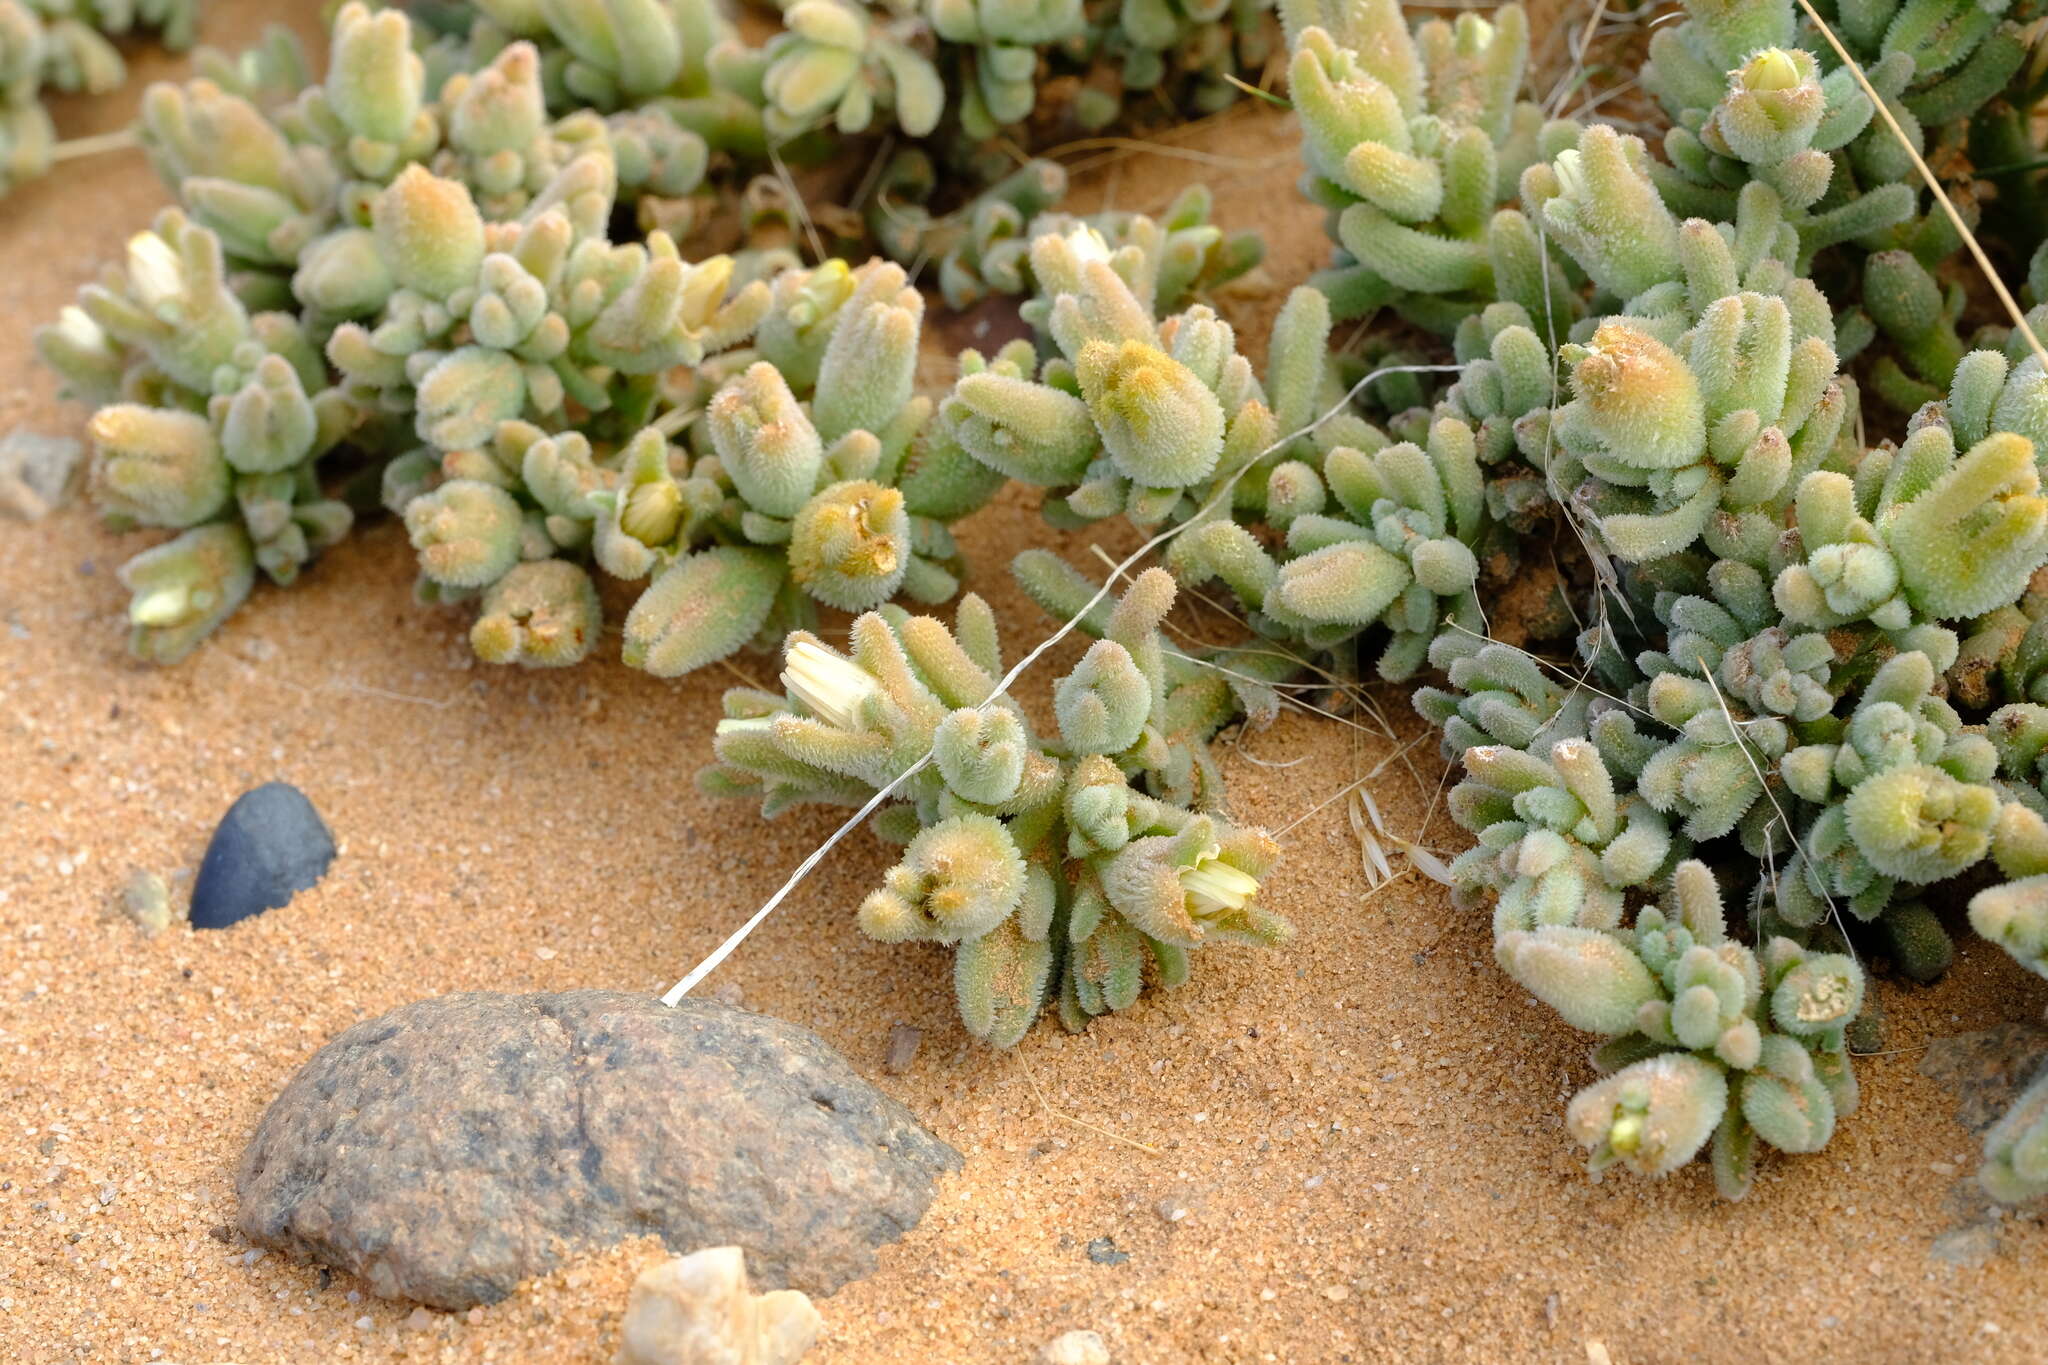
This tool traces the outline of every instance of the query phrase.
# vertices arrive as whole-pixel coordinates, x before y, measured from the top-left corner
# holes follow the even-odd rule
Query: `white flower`
[[[866,671],[837,654],[810,641],[799,641],[790,649],[781,679],[787,691],[814,715],[842,729],[857,729],[862,702],[878,690],[878,682]]]
[[[169,626],[181,623],[191,614],[192,594],[185,586],[171,585],[153,589],[140,594],[132,600],[128,614],[132,623],[139,626]]]
[[[1212,845],[1192,866],[1182,868],[1178,874],[1191,916],[1198,920],[1241,910],[1248,905],[1259,888],[1256,878],[1220,860],[1219,849]]]
[[[129,283],[139,301],[152,311],[179,299],[184,291],[186,280],[183,264],[168,243],[152,231],[133,235],[128,244]]]
[[[100,349],[108,346],[108,339],[103,329],[80,308],[75,305],[66,305],[60,311],[54,331],[72,344],[82,349]]]
[[[1080,223],[1066,235],[1066,244],[1078,263],[1084,265],[1090,262],[1110,262],[1112,254],[1104,237],[1092,227]]]

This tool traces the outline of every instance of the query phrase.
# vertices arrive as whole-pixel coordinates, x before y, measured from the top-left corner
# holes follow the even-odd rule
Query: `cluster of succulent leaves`
[[[1328,212],[1328,231],[1340,247],[1335,264],[1316,278],[1339,318],[1350,319],[1390,307],[1415,325],[1446,335],[1487,302],[1517,301],[1534,315],[1565,304],[1570,289],[1548,263],[1530,220],[1511,205],[1521,173],[1573,144],[1577,126],[1520,97],[1529,54],[1528,18],[1518,4],[1502,5],[1490,19],[1468,10],[1452,21],[1429,19],[1411,31],[1397,0],[1285,0],[1282,9],[1290,51],[1290,91],[1302,123],[1303,192]]]
[[[1849,1049],[1873,955],[1921,981],[1941,974],[1954,954],[1941,913],[1988,876],[2005,879],[1970,899],[1971,924],[2038,971],[2048,934],[2041,790],[2037,573],[2047,561],[2048,380],[2022,333],[1984,330],[1974,350],[1955,331],[1963,295],[1934,281],[1960,242],[1853,73],[1778,0],[1696,5],[1655,35],[1642,81],[1672,119],[1661,153],[1606,125],[1537,127],[1538,158],[1490,183],[1477,147],[1515,145],[1501,118],[1514,89],[1471,76],[1515,67],[1494,46],[1519,34],[1519,19],[1409,42],[1394,7],[1363,1],[1286,11],[1311,194],[1332,205],[1343,254],[1326,282],[1340,310],[1357,300],[1451,335],[1460,376],[1430,407],[1391,416],[1417,476],[1347,495],[1358,462],[1321,442],[1320,487],[1387,553],[1390,526],[1479,548],[1503,532],[1563,555],[1577,649],[1549,660],[1492,639],[1461,598],[1437,603],[1414,640],[1389,618],[1381,671],[1403,677],[1421,656],[1448,680],[1415,696],[1464,772],[1449,806],[1479,842],[1450,869],[1461,903],[1492,903],[1499,965],[1576,1027],[1601,1036],[1600,1078],[1570,1104],[1566,1123],[1601,1166],[1665,1175],[1709,1148],[1719,1188],[1733,1198],[1750,1186],[1758,1145],[1814,1152],[1856,1101]],[[1940,165],[2020,77],[2020,15],[1936,1],[1826,11],[1896,121]],[[1269,497],[1236,527],[1189,534],[1245,548],[1201,559],[1237,593],[1254,628],[1317,649],[1329,643],[1264,606],[1274,582],[1317,554]],[[2048,1082],[1992,1133],[1984,1182],[2003,1197],[2048,1191]],[[1478,88],[1493,136],[1458,142],[1434,92]],[[1864,387],[1913,413],[1897,440],[1864,445]],[[1253,552],[1285,540],[1275,580]],[[1354,539],[1351,587],[1374,577]],[[1867,350],[1864,386],[1844,368]],[[1722,896],[1748,893],[1732,923]]]
[[[49,173],[57,153],[58,139],[43,97],[49,92],[103,94],[124,82],[127,67],[113,40],[147,30],[173,52],[191,48],[196,36],[200,0],[0,0],[0,196],[24,181]]]
[[[936,262],[935,283],[948,308],[964,311],[993,296],[1032,296],[1037,289],[1031,266],[1031,245],[1037,238],[1088,228],[1114,252],[1129,246],[1151,258],[1146,266],[1159,312],[1172,312],[1199,295],[1211,293],[1255,268],[1263,258],[1263,241],[1253,232],[1226,233],[1210,221],[1214,196],[1205,184],[1188,185],[1158,218],[1118,209],[1080,216],[1055,210],[1067,187],[1067,172],[1056,162],[1036,159],[1001,179],[953,213],[935,219],[926,206],[938,183],[932,160],[922,149],[910,148],[896,153],[882,174],[868,208],[868,226],[879,248],[905,265]]]
[[[699,778],[712,794],[758,799],[767,817],[803,802],[857,806],[887,788],[893,803],[880,809],[873,827],[905,852],[858,909],[862,931],[885,942],[925,941],[952,946],[958,1012],[971,1033],[999,1047],[1017,1043],[1052,1000],[1068,1028],[1135,1003],[1148,980],[1166,989],[1188,980],[1191,950],[1223,943],[1280,944],[1291,927],[1259,900],[1260,881],[1279,853],[1269,836],[1231,823],[1213,808],[1220,795],[1205,743],[1242,705],[1215,669],[1168,647],[1158,629],[1176,595],[1171,576],[1154,568],[1139,576],[1115,606],[1091,619],[1099,638],[1053,691],[1056,734],[1041,735],[1006,693],[994,614],[977,595],[961,599],[954,627],[892,607],[858,616],[843,654],[806,631],[788,637],[783,695],[743,687],[728,691],[715,745],[718,762]],[[1052,599],[1089,591],[1043,554],[1025,575]]]
[[[1343,678],[1371,651],[1384,678],[1445,674],[1416,699],[1465,771],[1450,808],[1479,841],[1451,870],[1462,902],[1492,901],[1500,965],[1574,1025],[1603,1036],[1600,1079],[1571,1103],[1567,1125],[1604,1165],[1664,1175],[1712,1146],[1719,1186],[1733,1198],[1750,1186],[1760,1145],[1817,1151],[1856,1101],[1850,1050],[1872,953],[1925,980],[1953,954],[1938,908],[1984,865],[2010,878],[1972,901],[1975,926],[2038,968],[2048,934],[2038,762],[2033,713],[1989,712],[2001,701],[2030,704],[2048,649],[2032,588],[2048,552],[2037,450],[2048,451],[2048,379],[2020,333],[1947,358],[1936,395],[1892,442],[1863,443],[1862,387],[1842,367],[1871,329],[1815,282],[1817,253],[1851,282],[1911,256],[1940,230],[1913,191],[1881,191],[1867,101],[1848,72],[1824,76],[1778,0],[1694,6],[1658,56],[1722,62],[1716,97],[1675,125],[1664,164],[1636,137],[1514,112],[1526,34],[1517,15],[1409,30],[1392,4],[1285,5],[1311,195],[1330,206],[1345,254],[1316,291],[1296,291],[1276,321],[1263,383],[1207,307],[1161,316],[1152,255],[1078,226],[1042,234],[1028,248],[1041,346],[967,355],[938,416],[960,448],[1002,474],[1048,488],[1047,515],[1061,525],[1113,516],[1171,536],[1165,562],[1186,586],[1220,580],[1271,647]],[[1450,338],[1458,382],[1379,428],[1349,410],[1327,350],[1333,316],[1380,308]],[[1577,657],[1546,660],[1489,638],[1481,589],[1530,549],[1565,559]],[[1998,1190],[2048,1187],[2048,1097],[2034,1095],[1996,1134],[1986,1181]],[[1931,56],[1914,83],[1916,9],[1887,30],[1888,98],[1960,101]],[[1731,925],[1722,889],[1755,888]]]
[[[178,203],[40,341],[74,394],[95,403],[95,489],[116,522],[182,531],[129,571],[136,652],[165,662],[181,656],[246,598],[259,573],[283,584],[378,503],[404,516],[420,558],[423,597],[480,601],[473,643],[481,658],[538,665],[573,663],[594,648],[603,623],[592,570],[646,587],[625,617],[626,658],[661,673],[680,672],[813,621],[815,604],[860,611],[898,594],[941,601],[957,588],[947,523],[979,505],[999,481],[950,445],[911,390],[923,304],[898,267],[799,261],[795,206],[776,177],[731,186],[777,148],[796,160],[888,113],[914,138],[930,134],[972,66],[1015,68],[1037,21],[1062,45],[1090,32],[1089,62],[1120,60],[1136,86],[1229,63],[1189,34],[1234,23],[1248,42],[1259,13],[1123,6],[1130,14],[889,13],[823,0],[791,6],[785,33],[754,48],[705,0],[504,0],[407,12],[349,5],[336,14],[327,76],[315,81],[290,36],[275,31],[241,57],[201,52],[198,79],[147,91],[138,132]],[[900,152],[870,197],[877,240],[908,265],[938,259],[949,295],[1026,289],[1014,238],[1065,189],[1058,167],[1036,162],[951,214],[929,212],[937,141]],[[1143,236],[1193,290],[1249,269],[1258,253],[1211,226],[1199,197],[1159,224],[1125,214],[1112,230]],[[677,244],[738,200],[737,250],[692,262]]]
[[[1262,371],[1201,295],[1257,260],[1192,194],[1160,219],[1058,215],[1058,168],[1031,162],[948,215],[930,211],[941,178],[1010,124],[1110,118],[1123,90],[1217,80],[1263,40],[1260,6],[795,3],[758,49],[698,0],[489,0],[429,33],[396,12],[344,7],[322,84],[279,42],[147,96],[143,140],[179,200],[38,342],[75,392],[94,401],[95,489],[111,517],[180,533],[124,568],[138,653],[178,658],[246,598],[259,572],[285,583],[375,504],[402,515],[430,598],[479,600],[471,642],[482,658],[547,666],[584,658],[602,632],[600,581],[629,584],[625,659],[664,674],[784,639],[784,694],[729,692],[707,788],[781,808],[895,797],[876,823],[906,851],[859,913],[871,935],[954,945],[960,1013],[978,1037],[1012,1044],[1052,1000],[1070,1027],[1186,977],[1191,947],[1286,936],[1256,896],[1275,849],[1227,820],[1209,738],[1236,717],[1269,715],[1291,674],[1442,676],[1415,699],[1464,770],[1449,809],[1478,842],[1449,871],[1462,903],[1492,902],[1496,960],[1535,996],[1604,1043],[1566,1122],[1595,1162],[1662,1176],[1708,1150],[1722,1192],[1740,1197],[1763,1146],[1815,1152],[1856,1102],[1851,1055],[1872,954],[1930,980],[1953,956],[1942,912],[1968,892],[1972,927],[2044,975],[2048,970],[2048,496],[2048,373],[2024,329],[1962,336],[1953,226],[1910,178],[1893,122],[1939,167],[1993,159],[1991,212],[2011,220],[2034,192],[2023,11],[1948,0],[1824,7],[1888,114],[1786,0],[1699,0],[1655,36],[1642,82],[1671,120],[1660,153],[1609,126],[1554,119],[1521,95],[1530,37],[1518,8],[1409,26],[1392,0],[1282,0],[1310,198],[1328,209],[1338,260],[1280,310]],[[890,604],[951,598],[960,566],[948,527],[1011,478],[1042,487],[1055,525],[1120,517],[1168,544],[1113,611],[1049,554],[1015,565],[1030,595],[1099,638],[1055,692],[1056,734],[1040,735],[1006,694],[988,607],[963,598],[954,630]],[[799,262],[788,199],[749,185],[739,251],[690,262],[676,243],[715,206],[714,172],[886,126],[921,142],[881,166],[861,219],[896,263]],[[949,302],[1014,293],[1038,338],[963,356],[937,404],[912,391],[924,304],[901,266],[932,262]],[[1335,321],[1385,312],[1447,345],[1457,378],[1430,401],[1411,376],[1372,389],[1411,400],[1371,423],[1329,348]],[[1553,559],[1575,648],[1548,660],[1490,637],[1486,600],[1540,554]],[[2048,1192],[2048,1077],[1988,1135],[1984,1183],[2002,1198]],[[1178,650],[1159,637],[1174,582],[1227,589],[1259,640],[1230,652]],[[844,654],[816,635],[818,606],[858,613]],[[1865,391],[1911,418],[1867,445]]]
[[[1233,716],[1276,710],[1273,657],[1191,656],[1158,639],[1172,580],[1157,572],[1090,624],[1105,636],[1059,690],[1059,735],[1041,740],[994,685],[994,624],[976,598],[963,603],[959,638],[888,603],[952,598],[960,565],[948,524],[981,506],[1003,482],[913,390],[925,304],[904,267],[935,263],[942,292],[962,307],[985,294],[1033,292],[1033,231],[1100,232],[1176,303],[1256,265],[1259,244],[1210,225],[1207,193],[1185,195],[1164,217],[1054,214],[1065,172],[1035,161],[947,215],[931,212],[940,144],[904,147],[877,178],[868,218],[890,260],[802,262],[794,207],[778,179],[755,178],[741,194],[738,250],[692,261],[678,244],[730,199],[721,171],[812,141],[822,82],[842,134],[886,114],[912,137],[931,132],[942,90],[922,16],[804,0],[765,49],[746,49],[708,6],[595,0],[418,12],[341,7],[323,80],[281,33],[238,58],[202,52],[198,78],[145,92],[140,139],[176,199],[37,341],[74,396],[92,402],[93,494],[111,523],[176,533],[125,566],[132,650],[159,663],[184,657],[267,579],[288,584],[370,510],[397,514],[417,555],[422,599],[475,604],[470,646],[486,661],[556,667],[585,659],[605,635],[605,598],[627,598],[621,652],[627,664],[673,676],[753,644],[789,643],[791,700],[734,694],[713,786],[761,795],[770,812],[795,801],[852,799],[897,777],[936,741],[939,755],[880,822],[910,850],[861,919],[872,933],[960,944],[961,1009],[977,1034],[1008,1044],[1056,997],[1069,1024],[1131,1004],[1146,979],[1178,985],[1201,943],[1279,941],[1288,927],[1254,900],[1274,846],[1226,820],[1209,737]],[[1132,5],[1052,16],[1047,38],[1084,71],[1113,60],[1136,89],[1235,65],[1204,33],[1255,46],[1263,10]],[[952,53],[1008,123],[1031,111],[992,83],[1032,53],[1023,16],[934,14],[979,46]],[[858,614],[850,662],[816,642],[820,607]],[[1050,561],[1030,579],[1042,600],[1067,604],[1093,590]],[[1102,82],[1080,103],[1105,117]],[[954,118],[979,138],[972,101]]]
[[[437,77],[482,66],[510,41],[531,41],[542,54],[550,109],[631,109],[693,129],[717,147],[758,163],[769,146],[796,164],[840,154],[844,138],[888,133],[922,146],[956,169],[990,182],[1012,167],[1003,143],[1100,131],[1139,103],[1189,114],[1213,111],[1238,97],[1235,75],[1259,70],[1278,43],[1271,0],[1039,0],[776,0],[778,28],[756,44],[714,0],[475,0],[440,7],[437,31],[421,50]]]
[[[2024,267],[2040,235],[2039,219],[2026,215],[2031,173],[2010,168],[2038,157],[2017,113],[2041,95],[2041,76],[2031,66],[2028,27],[2041,13],[2038,3],[1967,5],[1941,0],[1877,1],[1816,6],[1869,83],[1867,89],[1819,32],[1789,5],[1745,5],[1691,9],[1685,22],[1654,34],[1643,80],[1674,123],[1663,144],[1668,162],[1652,171],[1675,213],[1725,220],[1728,196],[1757,178],[1777,189],[1799,233],[1801,273],[1815,264],[1846,299],[1836,344],[1843,364],[1871,352],[1864,383],[1873,396],[1900,415],[1942,398],[1956,362],[1971,346],[1958,331],[1964,293],[1933,274],[1964,245],[1954,222],[1922,185],[1913,160],[1916,154],[1958,186],[1951,199],[1965,227],[1980,227],[1987,203],[2013,249],[2008,267]],[[1978,329],[1974,344],[1997,346],[2003,327]],[[1872,107],[1873,91],[1890,119]]]
[[[258,571],[283,584],[378,501],[404,518],[431,599],[478,598],[472,645],[485,660],[558,666],[587,656],[602,632],[593,568],[644,588],[625,620],[625,657],[657,673],[681,672],[814,619],[814,603],[861,611],[898,593],[939,601],[956,590],[946,522],[980,504],[996,482],[924,431],[931,404],[910,394],[924,304],[895,265],[793,267],[770,253],[687,262],[664,230],[625,244],[609,240],[625,167],[663,166],[641,185],[686,192],[704,167],[703,144],[678,128],[660,156],[639,124],[586,112],[550,121],[536,49],[517,42],[431,100],[404,14],[342,9],[327,81],[266,112],[260,71],[242,93],[211,78],[152,88],[144,104],[145,143],[181,199],[38,340],[74,393],[93,401],[94,487],[103,511],[127,523],[182,531],[127,568],[136,653],[165,662],[184,655],[246,597]]]

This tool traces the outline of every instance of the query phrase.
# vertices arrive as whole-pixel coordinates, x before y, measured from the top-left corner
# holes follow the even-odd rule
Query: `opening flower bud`
[[[800,640],[790,648],[781,680],[786,690],[815,716],[843,729],[857,729],[863,703],[880,689],[877,680],[862,668],[830,650],[809,640]]]
[[[863,479],[838,484],[806,502],[793,521],[789,551],[790,570],[794,580],[816,599],[847,611],[867,610],[889,599],[903,582],[910,560],[910,527],[902,492]]]
[[[1758,53],[1740,70],[1740,78],[1744,87],[1752,91],[1765,92],[1784,90],[1797,85],[1802,79],[1800,69],[1791,54],[1777,48],[1769,48]]]
[[[1256,878],[1220,860],[1219,850],[1212,846],[1194,865],[1181,870],[1178,875],[1186,896],[1190,915],[1198,920],[1242,910],[1250,903],[1260,886]]]
[[[682,489],[672,480],[664,479],[635,486],[628,495],[620,519],[620,527],[628,535],[650,547],[666,545],[674,538],[681,525],[683,510]]]
[[[134,558],[120,569],[121,582],[133,592],[129,609],[130,648],[138,657],[162,664],[174,663],[185,656],[246,599],[254,583],[255,566],[250,541],[238,525],[216,522],[193,529]]]
[[[1152,345],[1129,339],[1119,344],[1103,341],[1090,342],[1081,353],[1076,367],[1083,395],[1100,428],[1102,440],[1120,472],[1146,487],[1179,488],[1198,482],[1213,472],[1222,448],[1225,420],[1219,401],[1188,368]]]

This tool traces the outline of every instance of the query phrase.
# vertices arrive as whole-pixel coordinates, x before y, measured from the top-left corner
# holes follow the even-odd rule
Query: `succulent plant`
[[[1283,5],[1291,56],[1290,86],[1302,125],[1306,193],[1329,212],[1329,230],[1342,249],[1336,264],[1316,278],[1340,320],[1390,306],[1420,325],[1448,334],[1466,316],[1496,299],[1517,302],[1534,316],[1571,305],[1571,289],[1554,271],[1536,227],[1508,202],[1524,169],[1573,145],[1579,130],[1519,96],[1529,48],[1528,20],[1518,4],[1503,5],[1488,20],[1473,12],[1423,22],[1412,32],[1394,0],[1330,5],[1288,0]]]
[[[1136,271],[1152,281],[1155,310],[1173,313],[1199,295],[1209,294],[1254,268],[1263,256],[1263,243],[1255,233],[1227,233],[1210,222],[1214,195],[1200,183],[1184,190],[1158,219],[1126,211],[1110,211],[1081,217],[1051,210],[1066,192],[1066,173],[1056,162],[1032,161],[952,214],[936,219],[922,206],[936,185],[931,161],[912,148],[898,154],[884,175],[869,211],[870,228],[886,253],[909,266],[936,258],[939,293],[950,308],[964,310],[993,295],[1030,296],[1037,291],[1031,265],[1031,246],[1039,237],[1068,234],[1083,226],[1101,238],[1111,255],[1131,251],[1144,260]]]
[[[176,535],[124,568],[136,651],[174,659],[236,609],[261,573],[288,583],[377,496],[406,523],[427,599],[477,602],[471,645],[486,660],[561,666],[597,647],[609,580],[632,585],[621,650],[631,665],[674,675],[754,644],[783,650],[783,692],[730,691],[704,787],[781,809],[892,798],[874,827],[905,850],[858,914],[875,937],[951,944],[960,1014],[976,1036],[1008,1046],[1053,1002],[1070,1028],[1186,978],[1192,947],[1286,938],[1259,887],[1278,850],[1231,819],[1210,740],[1239,717],[1269,717],[1296,678],[1431,677],[1414,699],[1462,770],[1448,807],[1477,843],[1447,870],[1461,906],[1490,906],[1499,965],[1568,1024],[1605,1039],[1565,1122],[1594,1165],[1663,1177],[1706,1154],[1723,1194],[1742,1196],[1763,1146],[1813,1153],[1857,1102],[1848,1046],[1876,967],[1931,981],[1956,958],[1942,908],[1961,887],[1973,930],[2048,975],[2048,373],[2022,325],[1986,324],[1949,260],[1960,243],[1900,137],[2029,270],[2035,326],[2048,330],[2029,1],[1833,0],[1819,10],[1869,84],[1784,0],[1697,1],[1652,35],[1641,80],[1665,118],[1648,136],[1550,117],[1523,93],[1529,23],[1518,7],[1411,26],[1392,0],[1288,0],[1280,7],[1309,199],[1327,210],[1337,261],[1285,300],[1260,367],[1207,296],[1258,260],[1193,190],[1160,215],[1060,213],[1065,172],[1008,149],[1109,120],[1137,89],[1199,111],[1269,44],[1273,15],[1259,1],[795,0],[780,32],[751,47],[706,0],[487,0],[425,20],[344,5],[323,81],[280,39],[146,95],[141,138],[179,202],[37,340],[72,392],[94,403],[94,489],[111,519]],[[1053,690],[1054,733],[1039,735],[1008,694],[989,606],[964,596],[952,631],[895,603],[947,601],[961,585],[952,525],[1013,479],[1039,487],[1056,526],[1121,517],[1165,550],[1116,605],[1045,550],[1012,564],[1028,596],[1096,641]],[[1011,295],[1034,338],[964,354],[942,400],[915,392],[924,265],[954,307]],[[1982,1182],[1999,1199],[2048,1193],[2048,1077],[1988,1134]],[[0,0],[1,151],[38,145],[20,93],[47,70],[15,0]],[[1159,631],[1177,588],[1222,583],[1252,638],[1228,648],[1174,646]],[[876,146],[900,138],[841,212],[809,213],[784,173]],[[871,237],[890,261],[805,257],[819,224],[839,242]],[[1490,602],[1536,567],[1548,598],[1496,622]],[[819,637],[820,607],[856,616],[843,654]],[[1393,315],[1334,356],[1337,321]],[[729,252],[691,244],[726,217]]]
[[[897,265],[835,261],[744,280],[731,256],[689,261],[661,228],[635,243],[609,240],[623,165],[665,135],[696,146],[654,190],[686,191],[705,163],[702,141],[672,123],[660,135],[588,111],[547,121],[542,60],[526,41],[508,42],[478,74],[453,76],[433,103],[403,14],[342,9],[330,76],[275,116],[208,78],[150,90],[143,117],[150,151],[188,206],[133,242],[125,274],[89,288],[38,343],[77,395],[105,404],[94,420],[103,506],[133,524],[184,528],[239,515],[252,557],[279,583],[349,526],[346,504],[324,494],[313,461],[332,451],[406,521],[428,600],[482,599],[471,643],[486,660],[550,667],[577,662],[596,646],[603,626],[589,567],[646,587],[625,619],[624,655],[636,665],[672,675],[815,621],[815,604],[860,612],[900,593],[935,602],[955,592],[957,558],[945,524],[980,505],[1000,482],[927,425],[931,402],[911,393],[924,304]],[[176,646],[137,643],[152,658],[180,655],[247,594],[247,583],[157,630]]]
[[[46,355],[62,358],[75,382],[110,400],[123,392],[168,402],[108,401],[91,419],[93,497],[113,525],[183,530],[184,536],[147,554],[122,576],[136,592],[128,612],[136,655],[166,664],[182,657],[247,597],[257,567],[276,583],[290,583],[309,559],[345,535],[354,517],[347,503],[324,495],[316,463],[359,428],[365,417],[331,384],[312,342],[289,315],[247,312],[225,285],[219,241],[174,208],[130,241],[126,270],[89,289],[41,341]],[[119,347],[137,357],[123,372]]]
[[[1643,80],[1673,121],[1656,175],[1675,211],[1726,219],[1726,198],[1748,180],[1761,180],[1777,189],[1800,236],[1800,269],[1826,251],[1863,272],[1859,298],[1848,299],[1837,344],[1844,361],[1882,340],[1869,377],[1874,394],[1902,414],[1941,397],[1966,346],[1955,334],[1961,296],[1930,275],[1963,244],[1954,224],[1923,187],[1913,162],[1916,154],[1957,184],[1951,198],[1966,227],[1978,223],[1986,199],[1976,175],[1998,186],[1992,207],[2034,242],[2039,230],[2024,218],[2037,191],[2033,147],[2015,112],[2038,98],[2039,75],[2026,71],[2026,27],[2039,8],[2027,3],[1969,9],[1941,0],[1822,3],[1816,9],[1866,78],[1858,81],[1829,40],[1787,0],[1749,0],[1737,5],[1688,4],[1686,20],[1653,34]]]
[[[728,691],[715,745],[718,761],[699,780],[712,793],[758,799],[767,816],[801,803],[858,805],[882,789],[897,799],[875,816],[874,828],[905,851],[857,911],[862,931],[885,942],[928,941],[954,946],[954,993],[967,1030],[998,1047],[1018,1042],[1051,1001],[1068,1028],[1134,1003],[1148,981],[1169,990],[1188,979],[1193,949],[1228,943],[1277,944],[1291,936],[1290,926],[1260,900],[1260,883],[1279,853],[1268,836],[1154,791],[1175,785],[1173,752],[1207,740],[1187,728],[1189,709],[1158,628],[1175,597],[1171,577],[1156,568],[1139,576],[1103,622],[1103,635],[1054,689],[1057,734],[1041,737],[1006,693],[993,613],[972,593],[961,599],[956,627],[891,609],[858,617],[843,655],[806,631],[788,637],[782,696],[744,688]]]
[[[126,65],[114,40],[150,29],[165,47],[178,52],[191,48],[196,36],[200,0],[0,0],[0,196],[22,181],[48,174],[57,157],[58,135],[40,96],[47,90],[104,95],[126,80]]]

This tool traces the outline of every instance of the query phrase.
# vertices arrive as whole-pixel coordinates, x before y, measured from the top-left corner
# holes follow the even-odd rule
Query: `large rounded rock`
[[[362,1275],[378,1294],[451,1309],[496,1301],[569,1250],[653,1233],[677,1252],[738,1244],[757,1284],[823,1294],[873,1270],[875,1245],[895,1240],[925,1213],[939,1173],[959,1167],[959,1156],[807,1029],[696,998],[671,1008],[640,994],[577,990],[558,994],[465,993],[408,1004],[339,1034],[291,1080],[263,1117],[238,1170],[241,1228],[251,1241]]]

